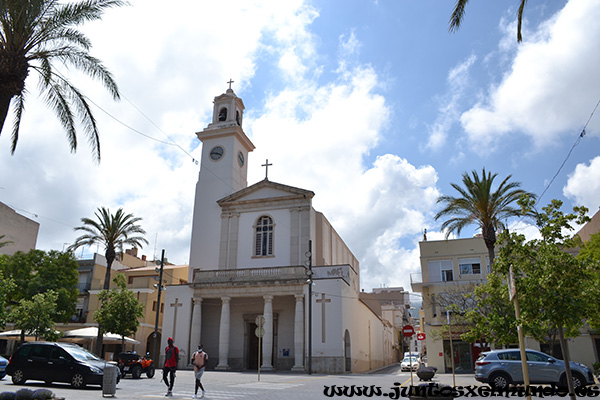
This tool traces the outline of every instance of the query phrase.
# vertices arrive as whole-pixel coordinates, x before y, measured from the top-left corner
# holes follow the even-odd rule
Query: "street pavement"
[[[270,400],[325,399],[346,399],[348,395],[333,395],[332,386],[339,388],[351,386],[381,388],[381,391],[372,396],[351,396],[355,398],[393,398],[394,388],[398,386],[406,387],[411,385],[411,376],[409,372],[400,372],[398,364],[381,370],[363,374],[350,374],[338,375],[283,373],[261,373],[259,377],[257,372],[240,372],[206,371],[202,379],[206,392],[205,399],[251,399]],[[104,394],[101,388],[92,386],[82,389],[72,389],[68,384],[54,384],[47,386],[41,382],[29,381],[24,385],[13,385],[9,376],[0,381],[0,392],[15,392],[22,388],[35,389],[46,388],[54,392],[57,398],[68,400],[95,400],[112,397],[119,400],[156,399],[165,399],[166,387],[158,370],[154,378],[149,379],[144,376],[140,379],[133,379],[129,376],[121,380],[117,387],[115,396]],[[193,371],[181,370],[177,373],[172,399],[192,399],[194,392],[194,378]],[[474,380],[473,374],[456,375],[448,374],[437,374],[432,381],[442,385],[459,386],[482,385]],[[417,385],[421,383],[414,373],[412,385]],[[543,399],[561,399],[557,395]]]

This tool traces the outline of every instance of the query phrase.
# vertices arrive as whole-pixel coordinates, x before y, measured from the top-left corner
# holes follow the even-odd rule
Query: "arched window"
[[[218,119],[220,121],[226,121],[227,117],[227,109],[228,108],[224,107],[220,109]]]
[[[255,226],[255,249],[254,256],[273,256],[273,233],[274,227],[273,220],[268,216],[261,216],[258,220]]]
[[[236,120],[237,124],[241,126],[240,119],[240,115],[239,111],[236,111]]]

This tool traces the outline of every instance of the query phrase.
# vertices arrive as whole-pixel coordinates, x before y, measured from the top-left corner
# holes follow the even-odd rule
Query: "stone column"
[[[222,301],[222,305],[220,322],[219,339],[219,362],[216,368],[218,370],[229,370],[228,359],[229,350],[230,332],[230,302],[231,298],[227,296],[223,296],[221,299]]]
[[[268,371],[273,370],[272,361],[273,337],[273,312],[272,305],[273,295],[263,295],[264,301],[264,309],[263,313],[265,320],[264,329],[265,333],[263,338],[262,363],[261,370]]]
[[[201,341],[202,323],[202,298],[192,298],[193,309],[192,314],[190,341],[190,353],[193,353]]]
[[[291,371],[303,371],[305,370],[303,362],[304,348],[304,294],[295,294],[296,301],[295,308],[294,331],[294,365]]]

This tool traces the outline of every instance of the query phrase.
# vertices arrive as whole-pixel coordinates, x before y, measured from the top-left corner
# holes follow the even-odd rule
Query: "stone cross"
[[[326,343],[326,331],[325,326],[326,322],[325,309],[325,303],[330,303],[332,299],[326,299],[324,293],[321,293],[321,299],[316,300],[317,303],[321,303],[322,309],[322,343]]]
[[[229,85],[229,89],[231,89],[231,85],[234,81],[231,79],[227,82]]]
[[[178,308],[183,306],[183,304],[178,302],[178,298],[176,298],[175,301],[175,303],[170,304],[170,306],[175,308],[174,314],[173,331],[173,338],[175,341],[176,336],[176,332],[177,316],[177,310]]]
[[[266,167],[266,172],[265,179],[268,179],[268,167],[274,165],[270,163],[269,164],[268,159],[266,159],[266,163],[261,165],[261,166]]]

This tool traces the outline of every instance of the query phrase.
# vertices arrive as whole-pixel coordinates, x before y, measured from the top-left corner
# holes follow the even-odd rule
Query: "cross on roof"
[[[268,159],[266,159],[266,163],[261,165],[261,166],[266,167],[266,172],[265,179],[268,179],[268,167],[274,165],[270,163],[269,164]]]
[[[231,85],[234,81],[231,79],[227,82],[229,85],[229,89],[231,89]]]

